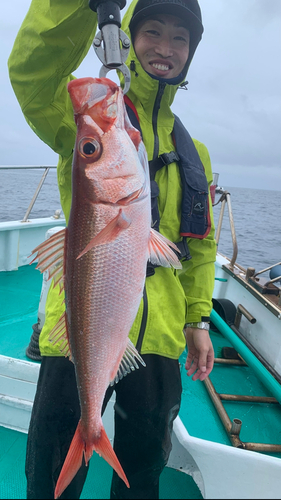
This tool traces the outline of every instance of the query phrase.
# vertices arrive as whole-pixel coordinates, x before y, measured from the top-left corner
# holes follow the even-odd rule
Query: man
[[[194,380],[206,378],[212,370],[214,354],[208,331],[208,326],[214,282],[214,264],[216,251],[211,203],[208,199],[208,186],[213,180],[208,152],[204,144],[191,140],[181,123],[174,116],[170,108],[177,89],[184,81],[191,61],[203,32],[200,8],[196,0],[133,0],[123,19],[122,28],[133,41],[127,62],[131,72],[131,86],[126,98],[127,110],[134,125],[140,128],[150,162],[152,195],[152,218],[154,226],[170,240],[179,243],[183,252],[183,271],[177,272],[167,268],[149,266],[141,305],[129,336],[147,364],[124,379],[106,393],[104,408],[114,389],[116,393],[115,432],[114,449],[130,484],[129,490],[114,472],[111,489],[111,498],[159,498],[159,477],[168,459],[171,448],[172,423],[179,411],[181,395],[181,381],[178,359],[187,344],[188,354],[186,365],[187,373]],[[71,163],[76,131],[71,103],[66,87],[71,75],[85,57],[95,34],[97,22],[96,15],[90,11],[86,0],[64,1],[33,0],[30,9],[17,37],[9,62],[10,78],[26,119],[40,138],[59,154],[58,177],[62,207],[68,222],[71,200]],[[62,313],[57,288],[50,288],[46,309],[46,320],[40,336],[40,348],[43,358],[29,431],[26,466],[28,498],[53,498],[55,485],[79,419],[80,411],[73,364],[49,343],[48,334]],[[88,470],[84,464],[61,498],[79,498]]]

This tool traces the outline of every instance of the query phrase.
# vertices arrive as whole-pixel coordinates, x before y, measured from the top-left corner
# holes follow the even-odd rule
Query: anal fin
[[[64,312],[55,326],[51,331],[49,335],[49,341],[54,345],[58,345],[58,347],[61,352],[65,357],[69,357],[70,360],[73,361],[69,342],[69,338],[67,329],[66,316],[66,312]]]
[[[110,383],[111,387],[112,386],[120,381],[124,377],[136,369],[139,369],[139,363],[146,367],[146,365],[144,361],[135,347],[129,338],[128,339],[127,346],[124,354],[121,361],[116,375]]]

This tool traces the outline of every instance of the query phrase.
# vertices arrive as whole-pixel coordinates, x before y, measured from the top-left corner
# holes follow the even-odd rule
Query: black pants
[[[168,460],[171,449],[171,435],[173,422],[179,411],[181,395],[181,379],[178,361],[155,355],[143,355],[147,366],[135,371],[107,391],[104,402],[103,412],[114,390],[116,391],[114,449],[130,484],[129,490],[114,471],[111,488],[111,499],[159,499],[159,477]],[[74,365],[67,359],[60,357],[43,357],[28,435],[26,462],[27,492],[27,499],[54,499],[54,489],[80,417],[80,409],[75,377]],[[79,499],[89,468],[83,464],[76,476],[60,498]]]

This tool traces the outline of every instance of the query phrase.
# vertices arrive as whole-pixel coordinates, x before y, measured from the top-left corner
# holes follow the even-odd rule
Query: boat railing
[[[237,258],[238,252],[238,247],[236,235],[233,215],[231,203],[231,198],[230,193],[226,190],[222,189],[218,189],[215,191],[221,195],[218,201],[212,204],[215,206],[221,203],[221,208],[220,210],[218,223],[217,225],[215,239],[218,246],[219,243],[225,210],[226,204],[228,208],[228,213],[232,240],[233,250],[232,257],[230,261],[230,267],[233,268]]]
[[[260,271],[255,273],[254,275],[255,279],[258,275],[260,275],[277,267],[277,266],[281,266],[281,261],[268,267]],[[280,275],[273,278],[266,282],[265,286],[269,286],[268,285],[273,283],[277,283],[281,281],[281,275]]]
[[[219,188],[215,191],[221,195],[217,202],[213,201],[213,207],[221,203],[221,208],[217,225],[215,239],[218,247],[220,238],[225,209],[226,204],[227,206],[230,225],[233,249],[232,257],[228,266],[232,270],[234,269],[234,265],[244,273],[246,281],[253,285],[259,291],[263,294],[267,293],[277,295],[279,296],[278,306],[281,306],[281,262],[278,262],[258,272],[252,267],[245,269],[240,265],[236,261],[238,253],[238,245],[235,230],[234,221],[231,203],[230,193],[222,188]],[[270,270],[270,279],[266,278],[260,278],[260,275]]]
[[[21,170],[36,169],[43,169],[44,171],[39,183],[35,191],[31,201],[21,222],[27,222],[31,211],[37,199],[43,185],[50,170],[50,169],[54,169],[58,168],[54,165],[47,166],[39,165],[0,165],[0,170],[12,170],[17,169]]]
[[[238,251],[238,247],[233,216],[230,193],[222,188],[217,187],[216,192],[221,195],[218,201],[213,203],[213,207],[221,203],[221,207],[216,232],[215,239],[218,246],[219,243],[225,209],[226,204],[227,206],[232,240],[233,250],[232,257],[230,261],[230,267],[233,268],[236,262]],[[51,168],[52,169],[56,169],[56,165],[0,165],[0,170],[10,170],[17,169],[21,170],[34,169],[40,169],[44,170],[43,174],[36,188],[31,201],[21,222],[27,222],[32,209],[37,199],[43,185]],[[271,269],[275,266],[281,264],[279,263],[271,266],[255,274],[255,277],[260,274]],[[55,212],[55,219],[60,217],[61,210]],[[281,279],[277,277],[271,280],[269,283],[274,283]],[[241,267],[237,263],[236,266]],[[247,271],[249,272],[250,267]]]
[[[221,195],[217,203],[213,203],[213,206],[217,205],[221,202],[221,208],[215,238],[218,246],[220,237],[225,208],[226,203],[227,204],[233,245],[233,254],[231,259],[230,266],[233,267],[236,261],[237,256],[238,252],[238,248],[236,236],[230,197],[230,193],[222,189],[218,189],[215,191]],[[50,169],[54,169],[58,168],[54,165],[47,166],[45,165],[0,165],[0,170],[7,170],[18,169],[22,170],[31,169],[40,169],[44,170],[43,174],[35,191],[31,201],[21,222],[27,222],[32,209],[37,199],[43,185],[50,170]]]

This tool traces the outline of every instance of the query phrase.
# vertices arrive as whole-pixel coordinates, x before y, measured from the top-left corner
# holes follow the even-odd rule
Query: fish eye
[[[100,157],[101,151],[101,146],[99,142],[95,139],[91,138],[84,138],[80,141],[79,146],[79,150],[81,154],[85,157],[94,159],[98,159]]]
[[[88,142],[83,145],[83,153],[86,155],[91,155],[96,152],[96,147],[93,143],[89,142]]]

